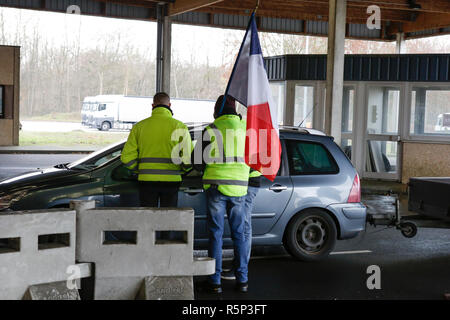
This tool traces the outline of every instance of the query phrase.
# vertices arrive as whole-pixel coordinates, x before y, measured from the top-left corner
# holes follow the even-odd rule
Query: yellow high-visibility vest
[[[138,168],[138,181],[153,181],[178,182],[182,180],[181,175],[183,173],[182,164],[190,165],[190,157],[193,147],[192,141],[187,126],[180,121],[173,118],[171,112],[166,108],[162,107],[158,107],[153,110],[151,117],[145,119],[134,125],[130,133],[127,141],[122,151],[121,160],[127,168],[132,169]]]
[[[219,191],[226,196],[241,197],[247,194],[249,174],[249,168],[245,163],[244,157],[245,149],[246,127],[246,122],[241,120],[239,116],[235,115],[224,115],[217,118],[214,123],[208,126],[206,130],[211,140],[208,151],[205,148],[207,159],[205,159],[206,167],[203,177],[204,188],[207,189],[212,185],[217,185]]]

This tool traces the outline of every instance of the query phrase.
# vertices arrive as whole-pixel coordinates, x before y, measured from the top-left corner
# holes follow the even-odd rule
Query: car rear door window
[[[288,154],[290,175],[300,175],[323,174],[335,174],[339,172],[339,169],[334,159],[328,150],[322,144],[297,140],[286,140]]]

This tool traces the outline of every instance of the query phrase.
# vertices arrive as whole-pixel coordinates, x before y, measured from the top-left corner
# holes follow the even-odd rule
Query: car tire
[[[111,129],[111,125],[108,121],[104,121],[101,125],[101,129],[99,130],[104,131],[109,131]]]
[[[334,220],[325,212],[319,209],[309,209],[295,216],[289,223],[286,229],[284,244],[286,251],[296,259],[309,262],[321,260],[328,256],[335,246],[337,238],[337,229]]]

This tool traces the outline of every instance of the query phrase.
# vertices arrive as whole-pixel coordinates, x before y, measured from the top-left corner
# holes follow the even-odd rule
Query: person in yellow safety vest
[[[236,289],[243,293],[248,291],[248,256],[245,232],[246,213],[245,208],[245,198],[247,193],[249,174],[249,169],[244,160],[246,131],[246,122],[236,113],[235,100],[229,96],[225,100],[224,107],[221,113],[224,96],[220,96],[216,102],[214,114],[215,121],[206,127],[202,134],[203,143],[197,143],[192,157],[195,169],[202,171],[204,167],[203,179],[204,189],[206,189],[207,207],[207,222],[209,238],[208,256],[216,259],[216,268],[215,273],[209,277],[209,281],[205,285],[207,290],[216,293],[221,293],[222,249],[222,239],[224,227],[224,217],[227,213],[236,260]],[[199,154],[203,155],[201,164],[196,163]]]
[[[178,190],[182,180],[181,173],[190,166],[190,156],[193,146],[190,134],[186,125],[173,118],[169,96],[163,92],[155,94],[153,101],[153,108],[151,117],[144,119],[133,126],[121,155],[121,160],[128,169],[137,169],[138,173],[140,204],[143,207],[165,207],[176,207],[178,200]]]
[[[252,239],[252,222],[251,217],[254,205],[254,201],[259,190],[261,183],[261,179],[262,175],[260,172],[250,168],[248,191],[245,197],[245,208],[246,212],[245,227],[245,235],[247,250],[248,260],[250,260],[251,253]],[[223,270],[221,274],[221,279],[228,280],[236,280],[235,272],[235,268],[236,262],[234,259],[230,267],[223,267]]]

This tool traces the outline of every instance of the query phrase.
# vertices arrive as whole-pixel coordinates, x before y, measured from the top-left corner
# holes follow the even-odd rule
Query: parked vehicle
[[[81,110],[81,121],[82,125],[88,125],[88,120],[92,104],[96,103],[95,102],[95,97],[89,96],[83,100],[83,102]]]
[[[132,125],[150,116],[153,101],[152,97],[123,96],[117,95],[105,95],[103,96],[97,96],[98,107],[94,112],[92,122],[94,127],[102,131],[107,131],[112,128],[121,129],[131,129]],[[175,118],[186,123],[193,122],[213,122],[213,110],[215,102],[210,100],[178,99],[171,99],[171,109],[173,110]]]
[[[337,240],[353,238],[366,227],[366,208],[360,201],[360,186],[358,174],[345,154],[331,138],[315,130],[283,127],[279,130],[282,144],[282,160],[278,175],[273,182],[263,178],[252,215],[253,235],[253,245],[282,245],[296,258],[309,261],[319,260],[327,256],[334,248]],[[120,156],[124,141],[93,153],[78,161],[20,175],[0,182],[0,210],[24,210],[68,207],[71,199],[96,200],[99,207],[134,207],[139,205],[137,176],[121,164]],[[179,207],[192,207],[195,211],[195,248],[207,248],[208,236],[206,221],[206,202],[200,173],[193,170],[183,176],[183,180],[179,195]],[[224,245],[231,247],[232,243],[229,227],[225,223],[224,238]],[[203,126],[189,127],[193,137]]]
[[[213,117],[215,101],[211,100],[184,99],[183,99],[173,98],[175,99],[171,99],[172,108],[175,118],[185,123],[210,123],[214,121]]]
[[[450,113],[446,113],[444,114],[439,114],[437,120],[436,126],[435,127],[435,131],[440,132],[446,133],[446,132],[450,133]]]
[[[144,107],[138,108],[136,106],[140,107],[142,105],[131,102],[129,98],[122,95],[98,95],[96,97],[97,105],[92,114],[92,118],[90,121],[90,126],[98,129],[102,131],[107,131],[120,123],[127,123],[127,120],[133,118],[132,114],[140,115],[139,111]],[[123,104],[124,99],[128,103]],[[144,116],[140,119],[146,118]]]
[[[93,123],[94,115],[98,107],[98,103],[96,99],[96,97],[94,97],[93,100],[94,100],[93,102],[89,104],[89,108],[87,112],[86,113],[86,126],[91,127],[93,126]]]

